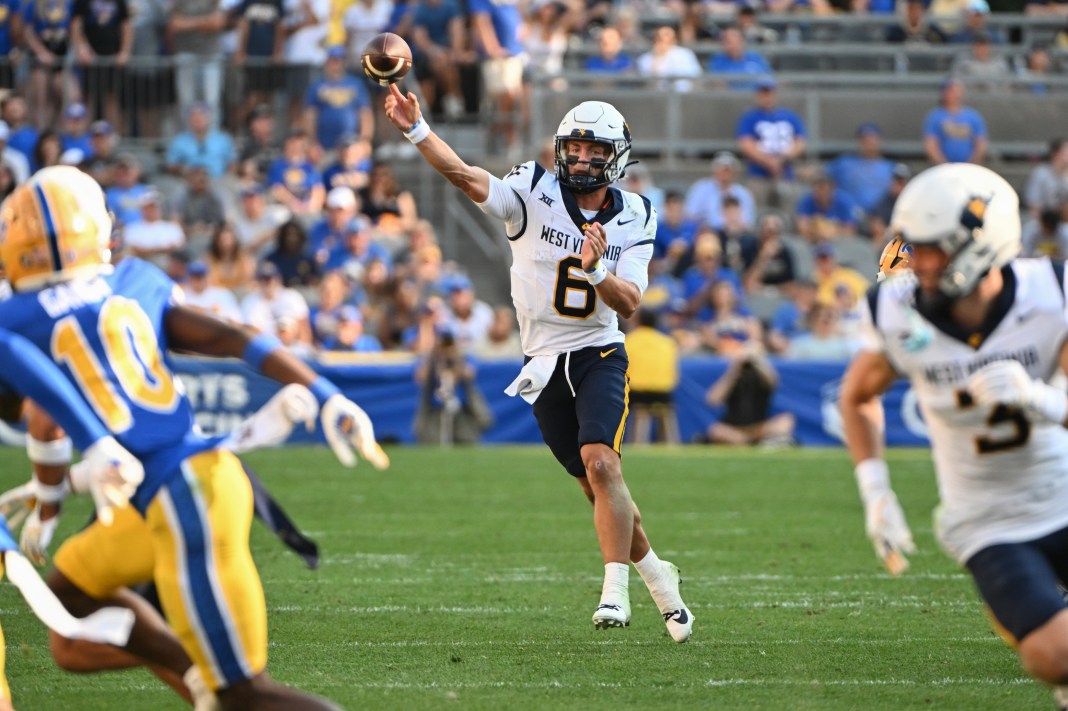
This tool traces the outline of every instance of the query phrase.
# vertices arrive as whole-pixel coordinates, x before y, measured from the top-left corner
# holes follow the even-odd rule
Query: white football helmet
[[[560,123],[555,136],[555,160],[557,177],[561,183],[576,193],[591,193],[624,177],[632,143],[630,129],[622,114],[610,104],[599,101],[586,101],[568,111]],[[567,142],[572,140],[588,141],[607,144],[609,152],[600,175],[570,175],[568,169]]]
[[[1009,183],[988,168],[971,164],[955,163],[936,166],[924,171],[907,184],[896,201],[890,224],[891,235],[913,245],[936,245],[950,258],[939,284],[939,292],[950,300],[968,294],[988,271],[1006,264],[1019,253],[1021,246],[1021,227],[1018,196]]]

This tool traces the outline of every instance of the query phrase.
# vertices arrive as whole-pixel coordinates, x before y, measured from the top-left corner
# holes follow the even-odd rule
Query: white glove
[[[0,495],[0,512],[7,521],[10,530],[15,531],[35,508],[36,502],[35,489],[32,479],[31,481],[11,489]]]
[[[1014,360],[993,361],[972,374],[967,383],[967,390],[977,405],[1003,405],[1021,408],[1028,418],[1038,422],[1063,424],[1068,416],[1068,393],[1039,380],[1031,378],[1022,364]]]
[[[106,526],[111,525],[114,517],[113,508],[124,508],[145,477],[141,463],[112,437],[106,437],[97,441],[83,453],[83,459],[72,466],[70,471],[71,489],[76,493],[91,493],[99,520]]]
[[[290,384],[280,390],[254,414],[245,420],[221,443],[223,447],[237,454],[263,447],[278,445],[288,439],[296,424],[303,423],[309,431],[313,430],[319,409],[317,400],[307,387],[297,384]]]
[[[40,517],[41,506],[36,506],[29,515],[22,529],[19,541],[22,552],[33,562],[38,565],[44,565],[47,561],[47,550],[52,541],[60,519],[60,514],[58,510],[51,518],[42,521]]]
[[[0,511],[7,520],[10,531],[16,531],[23,522],[20,540],[20,546],[25,555],[39,565],[43,565],[47,560],[46,551],[54,536],[59,520],[59,511],[47,520],[42,520],[40,514],[42,502],[58,505],[62,502],[69,490],[66,478],[61,485],[50,486],[43,484],[34,476],[31,480],[0,495]]]
[[[894,492],[890,487],[888,469],[884,461],[877,459],[867,459],[856,465],[855,474],[865,508],[865,522],[866,532],[874,547],[876,554],[891,574],[896,576],[905,572],[909,565],[904,553],[915,554],[916,548],[902,509]]]
[[[352,450],[354,446],[358,454],[380,470],[388,468],[390,462],[388,456],[375,439],[373,425],[367,414],[357,405],[340,394],[336,394],[329,397],[319,411],[325,438],[342,465],[351,467],[356,465],[357,460]]]

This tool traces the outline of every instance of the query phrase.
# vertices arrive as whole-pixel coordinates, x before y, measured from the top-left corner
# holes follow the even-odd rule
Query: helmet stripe
[[[37,199],[44,224],[49,247],[51,252],[53,267],[53,271],[58,271],[63,268],[61,260],[56,227],[48,201],[47,197],[41,184],[38,183],[34,185],[34,193]]]

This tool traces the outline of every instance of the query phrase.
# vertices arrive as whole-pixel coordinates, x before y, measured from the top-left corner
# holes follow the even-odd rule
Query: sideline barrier
[[[196,411],[197,422],[207,434],[229,431],[244,417],[259,408],[277,389],[275,382],[253,373],[240,362],[181,358],[173,359],[173,367],[181,378]],[[412,424],[420,393],[413,379],[415,361],[401,363],[368,365],[313,365],[317,371],[331,379],[345,394],[363,407],[375,422],[376,433],[381,441],[413,442]],[[797,419],[796,440],[803,446],[839,445],[841,428],[836,403],[844,363],[805,363],[776,360],[781,383],[773,402],[774,411],[791,411]],[[495,417],[495,425],[483,435],[483,443],[541,443],[541,438],[528,404],[518,398],[507,397],[503,392],[522,366],[519,360],[483,362],[477,365],[477,381]],[[713,422],[719,413],[704,405],[706,390],[726,368],[726,360],[708,357],[683,359],[676,401],[681,435],[684,442]],[[907,383],[899,380],[884,399],[887,418],[887,441],[890,446],[921,446],[927,444],[926,431]],[[314,436],[298,428],[291,442],[314,442]]]

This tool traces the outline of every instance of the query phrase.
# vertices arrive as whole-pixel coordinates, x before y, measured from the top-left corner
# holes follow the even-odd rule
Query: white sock
[[[684,606],[681,598],[677,593],[677,589],[671,589],[669,585],[664,585],[664,564],[651,548],[646,556],[640,561],[634,564],[646,584],[653,599],[661,613],[670,612]]]
[[[633,564],[647,586],[651,589],[657,584],[662,574],[663,568],[661,561],[653,550],[650,548],[646,556],[641,560]]]
[[[605,563],[605,576],[602,589],[601,600],[629,600],[629,566],[623,563]]]

